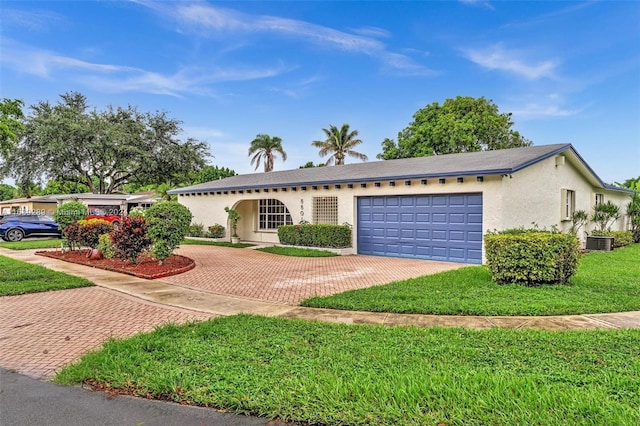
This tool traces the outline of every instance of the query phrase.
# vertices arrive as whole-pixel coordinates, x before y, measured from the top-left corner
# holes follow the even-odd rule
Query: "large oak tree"
[[[25,122],[25,129],[19,142],[8,158],[5,166],[17,182],[38,180],[42,177],[86,184],[92,193],[113,193],[128,183],[143,185],[164,183],[175,186],[186,175],[199,171],[205,166],[209,151],[207,144],[190,138],[183,142],[178,138],[182,131],[180,121],[168,117],[165,112],[140,112],[134,107],[110,107],[102,111],[90,108],[84,95],[76,92],[64,93],[56,106],[44,100],[31,107],[31,112]]]
[[[380,159],[388,159],[407,158],[476,151],[504,149],[531,145],[531,142],[512,129],[511,113],[500,113],[497,106],[493,102],[482,97],[478,98],[458,96],[454,99],[447,99],[441,106],[437,101],[415,112],[412,123],[398,134],[398,142],[387,138],[382,143],[383,152],[376,156]]]

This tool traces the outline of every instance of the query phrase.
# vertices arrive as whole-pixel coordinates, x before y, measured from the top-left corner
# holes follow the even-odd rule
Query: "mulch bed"
[[[142,256],[136,264],[114,258],[110,259],[106,259],[92,260],[87,257],[88,250],[77,251],[79,250],[61,252],[63,251],[38,251],[36,254],[43,256],[106,270],[123,273],[141,278],[150,279],[155,279],[178,274],[191,270],[195,267],[195,262],[191,259],[187,257],[178,255],[171,255],[160,265],[159,261],[148,256]]]

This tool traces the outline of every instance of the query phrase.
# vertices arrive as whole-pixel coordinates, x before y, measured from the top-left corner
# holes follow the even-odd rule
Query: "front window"
[[[284,204],[278,200],[274,199],[261,199],[259,202],[259,230],[277,230],[279,226],[293,224],[292,219],[288,210]]]
[[[338,225],[338,197],[326,196],[324,197],[313,197],[313,224],[325,224]]]

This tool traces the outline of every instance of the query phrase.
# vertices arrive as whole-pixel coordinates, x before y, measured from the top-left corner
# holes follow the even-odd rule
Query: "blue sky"
[[[161,110],[182,121],[186,136],[208,141],[214,157],[209,162],[247,174],[253,171],[247,152],[250,141],[260,132],[281,137],[288,161],[276,161],[275,170],[294,169],[309,161],[322,162],[311,142],[323,138],[322,128],[349,123],[363,141],[359,148],[373,162],[384,138],[395,138],[420,107],[460,95],[492,99],[503,112],[513,112],[514,128],[537,145],[570,142],[606,183],[640,176],[640,2],[501,1],[345,2],[278,1],[274,2],[150,1],[2,1],[0,98],[22,98],[28,106],[40,100],[56,101],[62,92],[81,91],[96,108],[131,104],[144,111]]]

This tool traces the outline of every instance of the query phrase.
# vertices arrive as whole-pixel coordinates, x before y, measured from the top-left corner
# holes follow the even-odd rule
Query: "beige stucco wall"
[[[561,220],[562,188],[576,191],[575,210],[585,210],[591,215],[596,193],[605,193],[605,201],[610,200],[619,205],[625,213],[629,198],[628,194],[605,190],[596,186],[597,181],[591,182],[585,179],[581,164],[576,158],[558,159],[551,157],[510,175],[483,176],[483,182],[478,182],[475,176],[464,177],[464,183],[458,183],[456,177],[448,177],[445,184],[439,184],[438,178],[428,179],[426,186],[419,180],[412,180],[410,186],[405,185],[405,181],[395,181],[395,187],[383,180],[377,188],[373,182],[367,182],[366,188],[361,188],[359,183],[353,183],[353,189],[342,183],[339,190],[332,184],[326,189],[320,184],[315,191],[310,185],[304,192],[299,186],[295,192],[291,188],[263,191],[229,191],[225,194],[197,193],[179,195],[178,201],[188,207],[194,216],[193,223],[202,223],[205,227],[218,223],[227,227],[227,238],[230,233],[225,206],[236,208],[241,216],[238,231],[241,240],[278,243],[277,231],[258,231],[258,200],[271,198],[281,201],[288,208],[294,224],[304,220],[312,222],[313,197],[324,196],[338,196],[338,224],[348,223],[353,225],[353,242],[357,241],[357,198],[366,196],[472,193],[483,193],[483,232],[521,227],[558,228],[566,232],[571,226],[571,222]],[[612,229],[626,229],[626,214],[613,225]],[[594,228],[594,224],[588,224],[587,232]],[[581,231],[581,240],[586,235]]]
[[[38,213],[53,214],[57,205],[55,202],[36,202],[27,201],[23,202],[1,204],[0,208],[0,212],[3,214],[11,213],[12,209],[16,209],[20,212],[31,212]]]

